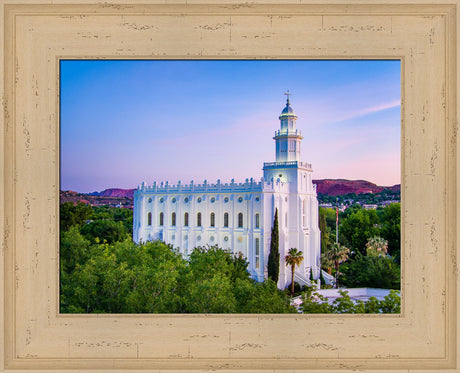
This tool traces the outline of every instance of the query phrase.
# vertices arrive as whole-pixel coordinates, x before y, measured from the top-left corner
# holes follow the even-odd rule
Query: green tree
[[[327,216],[326,209],[319,207],[319,227],[321,234],[321,252],[323,252],[327,251],[327,248],[329,240],[329,235],[326,217]]]
[[[181,273],[186,267],[186,261],[178,251],[159,241],[149,242],[131,247],[125,243],[130,241],[115,244],[116,254],[120,261],[126,264],[131,271],[130,278],[130,291],[126,298],[126,312],[135,313],[166,313],[170,312],[175,313],[180,312],[181,300],[178,290],[181,279]]]
[[[320,208],[321,212],[324,216],[326,221],[327,232],[327,236],[328,240],[327,241],[328,245],[327,246],[331,245],[335,243],[336,233],[336,209],[334,208]],[[339,212],[339,222],[341,219],[341,212]],[[323,247],[323,245],[322,244],[322,249],[326,249],[327,251],[327,247]],[[334,204],[335,202],[335,197],[333,200]]]
[[[254,280],[246,281],[239,279],[237,279],[235,283],[235,297],[238,303],[238,313],[297,313],[296,309],[290,304],[290,300],[286,293],[279,290],[274,282],[269,279],[260,283]]]
[[[355,305],[348,293],[348,291],[340,290],[339,291],[340,297],[339,297],[333,301],[333,304],[334,308],[333,313],[355,313]]]
[[[236,312],[236,300],[232,290],[232,286],[230,278],[219,272],[210,277],[193,281],[193,275],[191,276],[192,280],[188,279],[186,289],[186,294],[184,294],[184,312],[191,313],[232,313]]]
[[[302,302],[300,306],[300,310],[304,313],[332,313],[334,308],[327,301],[327,299],[316,291],[317,290],[315,285],[306,288],[308,289],[306,291],[302,297]]]
[[[400,313],[401,301],[399,292],[395,290],[391,290],[389,294],[385,296],[383,301],[380,301],[380,306],[382,313]]]
[[[160,241],[148,242],[137,244],[129,240],[110,243],[91,243],[79,234],[76,226],[67,232],[63,232],[62,242],[65,247],[65,262],[61,267],[61,288],[60,307],[62,313],[252,313],[286,313],[295,312],[295,308],[291,306],[288,296],[269,279],[262,283],[254,281],[247,270],[248,263],[241,253],[235,254],[215,246],[201,247],[194,249],[187,260],[176,250]],[[71,264],[67,257],[74,259]]]
[[[287,252],[289,253],[285,257],[286,266],[291,266],[291,294],[294,294],[294,279],[295,267],[300,265],[304,258],[302,254],[303,254],[302,251],[298,251],[296,248],[292,248]]]
[[[348,291],[340,290],[339,292],[340,296],[330,304],[328,302],[326,298],[317,292],[315,287],[311,287],[302,297],[302,302],[299,308],[304,313],[334,313],[338,314],[349,313],[400,313],[400,296],[398,292],[393,290],[381,301],[371,296],[366,302],[359,300],[354,302],[349,295]]]
[[[115,313],[143,313],[180,312],[180,301],[177,291],[180,271],[186,266],[186,262],[179,253],[163,243],[156,241],[139,245],[128,240],[111,244],[98,244],[91,246],[87,261],[77,265],[72,273],[61,272],[61,312],[80,313],[104,312]]]
[[[66,302],[68,305],[72,304],[75,308],[80,309],[87,313],[119,313],[124,311],[124,303],[128,293],[129,273],[124,263],[118,263],[115,255],[112,251],[109,245],[101,245],[99,252],[94,251],[90,259],[82,265],[77,265],[76,269],[70,276],[70,283],[73,289],[66,294],[72,299]]]
[[[68,273],[72,272],[75,268],[77,264],[82,264],[88,259],[89,255],[90,242],[81,235],[77,226],[72,226],[66,231],[61,231],[60,238],[60,263],[61,269]]]
[[[116,222],[122,222],[126,232],[132,233],[133,223],[133,214],[132,210],[124,208],[113,207],[109,206],[92,206],[92,213],[90,219],[94,221],[99,220],[112,220]]]
[[[332,268],[335,264],[330,258],[328,254],[327,254],[329,250],[327,250],[327,251],[321,254],[321,266],[326,269],[329,275],[333,274],[332,273]]]
[[[377,214],[375,210],[367,210],[360,209],[342,219],[339,229],[339,239],[341,243],[354,250],[359,251],[365,256],[365,246],[368,239],[378,235],[379,231],[378,227],[379,221]],[[348,209],[346,211],[348,214]]]
[[[90,215],[90,219],[94,221],[97,220],[114,220],[113,217],[113,207],[105,206],[93,206],[92,209],[92,214]]]
[[[326,282],[323,275],[323,270],[321,270],[320,273],[320,283],[321,285],[325,285],[326,283]]]
[[[355,203],[350,206],[343,212],[339,215],[340,220],[341,219],[345,219],[349,217],[359,211],[364,211],[361,205],[357,203]],[[349,194],[350,198],[354,198],[351,196],[354,195],[356,200],[356,195],[354,194]]]
[[[236,281],[238,279],[244,280],[248,280],[250,279],[250,275],[247,269],[249,263],[246,259],[241,252],[240,252],[235,255],[231,256],[231,260],[233,267],[231,273],[231,275],[232,281]]]
[[[366,303],[365,301],[364,313],[380,313],[380,302],[377,298],[373,297],[369,297],[368,301]]]
[[[117,222],[120,221],[122,222],[126,232],[132,232],[133,226],[133,214],[132,210],[124,208],[112,208],[113,214],[113,220]]]
[[[237,311],[237,303],[234,292],[234,284],[237,279],[244,281],[250,280],[247,270],[247,261],[240,255],[234,256],[231,252],[222,249],[216,245],[212,246],[195,248],[190,255],[187,268],[181,276],[181,281],[180,294],[182,298],[182,308],[181,312],[192,313],[233,313]]]
[[[234,279],[238,277],[249,278],[249,274],[246,269],[247,265],[246,261],[242,256],[238,255],[235,257],[230,251],[221,249],[216,245],[211,246],[195,248],[189,256],[188,263],[189,270],[193,273],[193,277],[195,280],[208,279],[213,277],[217,273],[221,273],[225,276]]]
[[[280,258],[279,247],[279,238],[278,215],[278,211],[276,208],[275,213],[273,227],[271,233],[270,254],[269,252],[267,267],[268,273],[268,277],[276,284],[278,283],[279,275]]]
[[[339,268],[340,264],[348,259],[349,250],[347,247],[343,246],[340,244],[335,244],[325,253],[325,257],[330,261],[333,262],[335,266],[335,270],[336,288],[340,287],[339,286],[338,280],[339,274]]]
[[[383,213],[381,217],[381,229],[380,234],[384,239],[388,241],[388,252],[393,258],[394,256],[399,263],[400,257],[400,224],[401,218],[400,203],[393,203],[383,208]]]
[[[400,266],[391,257],[381,257],[363,256],[361,253],[357,253],[354,258],[348,261],[341,268],[342,274],[340,282],[349,287],[366,287],[390,289],[394,289],[398,290],[400,287]]]
[[[97,220],[87,224],[82,227],[81,232],[84,237],[94,243],[105,242],[110,243],[122,241],[130,236],[125,229],[122,222],[116,222],[113,220]]]
[[[91,206],[85,204],[80,202],[75,205],[71,202],[65,202],[60,205],[60,228],[61,232],[67,230],[73,226],[80,226],[88,219],[92,212]]]

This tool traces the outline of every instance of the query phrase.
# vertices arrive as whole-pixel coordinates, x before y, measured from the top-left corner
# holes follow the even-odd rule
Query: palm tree
[[[290,265],[291,267],[292,274],[291,281],[291,294],[294,294],[294,279],[295,265],[299,266],[300,264],[303,260],[304,259],[302,251],[299,251],[295,248],[291,248],[288,253],[289,254],[285,256],[286,266]]]
[[[377,257],[386,256],[388,251],[388,241],[379,236],[375,236],[373,237],[368,239],[367,243],[366,244],[366,255],[370,257]]]
[[[328,274],[331,275],[332,273],[332,267],[333,267],[335,263],[328,258],[326,254],[327,253],[322,253],[321,256],[321,266],[326,269]]]
[[[324,253],[325,259],[329,260],[335,264],[335,268],[336,272],[335,274],[336,284],[336,288],[340,287],[339,286],[338,281],[339,267],[340,263],[341,263],[347,260],[349,256],[348,255],[350,250],[344,246],[338,243],[335,243],[329,250]]]

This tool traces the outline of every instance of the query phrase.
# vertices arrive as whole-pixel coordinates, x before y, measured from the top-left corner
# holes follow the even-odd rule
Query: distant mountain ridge
[[[126,190],[117,188],[113,188],[100,192],[84,193],[80,193],[73,191],[60,191],[60,203],[70,202],[75,204],[80,202],[94,206],[109,206],[116,207],[114,206],[129,208],[133,209],[133,194],[135,189]]]
[[[133,198],[133,196],[135,189],[127,189],[113,188],[109,188],[111,189],[106,189],[98,193],[97,195],[103,197],[120,197]]]
[[[327,195],[334,196],[343,195],[351,193],[359,194],[366,193],[379,193],[386,189],[388,189],[394,192],[400,191],[400,183],[392,186],[379,186],[373,183],[363,180],[332,179],[321,179],[319,180],[313,180],[313,183],[317,185],[317,192]]]
[[[320,179],[312,181],[317,187],[317,192],[323,194],[331,196],[337,196],[352,193],[358,194],[367,193],[379,193],[386,189],[388,189],[394,192],[400,191],[400,184],[389,186],[379,186],[373,183],[363,180],[331,179]],[[135,189],[109,188],[100,192],[84,193],[80,193],[72,191],[61,191],[61,202],[70,200],[74,201],[78,199],[88,201],[99,197],[99,199],[107,198],[120,199],[133,199]]]

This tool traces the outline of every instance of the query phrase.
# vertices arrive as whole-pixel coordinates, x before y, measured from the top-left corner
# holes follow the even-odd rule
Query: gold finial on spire
[[[286,93],[284,93],[287,97],[287,105],[291,104],[290,103],[290,102],[289,100],[291,95],[292,95],[288,89]]]

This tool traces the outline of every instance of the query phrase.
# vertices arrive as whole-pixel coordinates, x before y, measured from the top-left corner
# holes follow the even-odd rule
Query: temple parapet
[[[304,168],[312,171],[312,165],[309,163],[298,161],[279,161],[277,162],[264,162],[264,169],[273,168]]]
[[[292,135],[301,136],[301,131],[297,129],[293,130],[290,130],[287,129],[283,130],[276,130],[275,133],[275,138],[280,136],[287,135]]]
[[[195,184],[193,180],[188,184],[183,184],[179,180],[177,184],[170,184],[167,182],[161,182],[159,183],[155,182],[149,186],[144,183],[138,186],[138,190],[143,192],[166,193],[175,192],[179,193],[219,192],[258,192],[262,191],[264,180],[263,178],[257,182],[252,178],[247,180],[243,183],[235,183],[233,178],[230,183],[223,183],[219,180],[215,183],[208,183],[206,179],[202,184]]]

